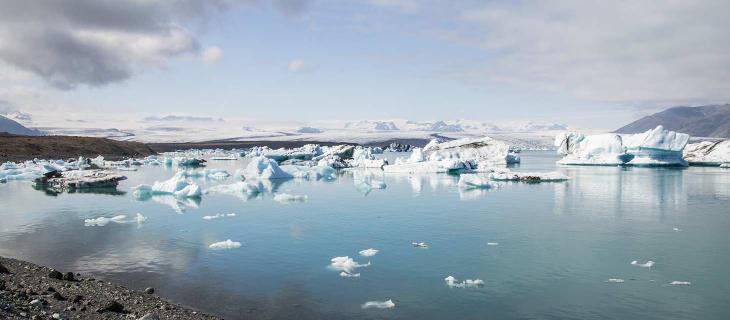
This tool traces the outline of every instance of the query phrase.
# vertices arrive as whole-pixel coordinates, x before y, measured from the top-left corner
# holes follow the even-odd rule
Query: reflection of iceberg
[[[206,190],[206,193],[216,193],[227,194],[237,196],[243,199],[250,199],[256,197],[257,195],[265,190],[264,186],[259,182],[242,181],[231,184],[226,184],[218,185],[211,187]]]
[[[683,153],[684,159],[692,165],[705,165],[718,166],[730,163],[730,140],[724,140],[720,141],[704,141],[692,144],[688,144],[685,148]]]
[[[145,195],[137,196],[137,200],[144,201],[152,200],[153,201],[170,207],[177,213],[182,214],[189,208],[197,209],[201,201],[200,197],[192,198],[179,198],[172,195],[153,195],[147,194]]]
[[[565,157],[557,162],[560,164],[571,165],[620,165],[625,164],[641,166],[687,166],[687,162],[682,159],[682,152],[689,139],[689,135],[666,130],[661,125],[644,133],[623,135],[613,134],[606,134],[586,136],[578,133],[562,133],[556,137],[555,145],[558,149],[558,153]]]
[[[369,169],[349,169],[344,172],[352,175],[355,188],[363,194],[368,195],[372,190],[377,189],[385,189],[386,185],[383,179],[383,171],[378,169],[377,170]]]

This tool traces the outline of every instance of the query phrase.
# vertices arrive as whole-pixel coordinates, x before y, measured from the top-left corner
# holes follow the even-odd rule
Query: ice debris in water
[[[390,299],[386,301],[369,301],[365,303],[362,305],[362,309],[367,309],[371,308],[384,309],[393,308],[396,306],[395,305],[391,299]]]
[[[360,255],[366,257],[371,257],[376,255],[379,251],[379,250],[371,248],[370,248],[368,249],[367,249],[360,251],[359,252]]]
[[[458,186],[463,189],[490,189],[495,186],[487,180],[481,177],[476,174],[461,174],[459,177]]]
[[[625,282],[624,279],[614,278],[610,278],[605,282],[612,283],[623,283]]]
[[[487,245],[490,246],[497,246],[500,244],[497,242],[488,242]]]
[[[218,193],[234,195],[244,195],[242,194],[253,196],[264,191],[264,188],[261,183],[257,183],[248,181],[242,181],[231,184],[223,184],[214,186],[207,189],[204,193]]]
[[[331,259],[331,263],[329,268],[338,271],[343,271],[350,274],[357,268],[365,267],[370,266],[370,261],[366,264],[360,264],[348,256],[343,256],[341,257],[335,257]]]
[[[428,248],[428,245],[424,242],[412,242],[412,245],[417,248]]]
[[[355,274],[344,272],[344,271],[340,273],[340,276],[343,277],[360,277],[360,273],[353,273]]]
[[[236,215],[235,213],[225,214],[218,213],[218,214],[206,216],[203,216],[203,219],[206,220],[210,220],[222,218],[227,217],[235,217]]]
[[[286,193],[277,193],[279,194],[275,194],[273,199],[276,201],[284,203],[289,202],[302,202],[307,200],[309,198],[305,195],[294,195]]]
[[[227,239],[229,240],[214,243],[210,245],[209,246],[210,249],[219,250],[228,249],[232,249],[241,247],[241,243],[240,242],[232,241],[231,239]]]
[[[677,231],[678,232],[682,230],[679,228],[675,227],[674,226],[673,231]]]
[[[655,263],[655,262],[650,260],[645,263],[641,264],[636,260],[635,260],[631,262],[631,265],[633,265],[646,268],[651,268]]]
[[[569,177],[560,173],[556,172],[496,172],[490,174],[490,179],[498,181],[512,181],[535,182],[554,182],[565,181],[569,179]]]
[[[148,219],[140,213],[137,213],[134,219],[128,220],[126,215],[119,215],[112,217],[100,217],[93,219],[85,219],[84,222],[85,226],[104,226],[112,222],[117,223],[124,223],[135,222],[140,223],[145,221]]]
[[[687,281],[675,281],[677,280],[670,282],[669,285],[691,285],[691,282]]]
[[[458,280],[452,276],[449,276],[444,279],[447,285],[447,286],[452,287],[460,288],[479,287],[484,286],[484,281],[480,279],[468,279],[461,282],[458,282]]]

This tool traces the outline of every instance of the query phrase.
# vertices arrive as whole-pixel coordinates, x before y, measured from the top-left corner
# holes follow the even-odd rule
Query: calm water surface
[[[161,296],[231,319],[721,319],[730,318],[730,252],[730,170],[704,167],[681,169],[597,167],[556,167],[553,152],[525,152],[517,171],[560,171],[571,177],[570,182],[534,184],[504,183],[499,189],[486,191],[461,191],[456,185],[459,177],[447,175],[400,175],[360,172],[342,173],[336,181],[287,181],[274,184],[275,191],[308,196],[307,202],[284,204],[274,201],[270,192],[252,199],[218,194],[204,195],[201,201],[179,201],[166,196],[138,202],[129,188],[173,176],[173,169],[162,167],[141,168],[138,172],[124,172],[129,178],[117,188],[121,192],[56,194],[33,189],[29,183],[13,181],[0,185],[0,255],[85,273],[140,289],[152,285]],[[371,262],[371,266],[358,269],[361,278],[343,278],[326,267],[335,256],[350,256],[360,263]],[[145,223],[110,224],[102,227],[84,227],[84,219],[125,214],[132,217],[138,212],[149,218]],[[443,280],[448,274],[460,279],[484,279],[484,288],[448,288]],[[386,182],[388,188],[367,192],[357,182],[369,173]],[[361,303],[391,299],[397,304],[392,310],[361,309]],[[211,251],[207,245],[228,239],[243,243],[239,249]],[[247,161],[210,161],[210,167],[227,169],[232,173]],[[202,216],[236,212],[236,217],[205,221]],[[359,257],[358,251],[371,247],[381,250],[375,257]],[[234,183],[231,177],[227,181],[195,180],[204,188],[220,183]],[[657,262],[651,269],[630,265],[633,260]],[[412,241],[427,241],[429,249],[412,248]],[[668,285],[674,281],[691,281],[689,286]],[[625,279],[625,283],[606,283],[609,278]]]

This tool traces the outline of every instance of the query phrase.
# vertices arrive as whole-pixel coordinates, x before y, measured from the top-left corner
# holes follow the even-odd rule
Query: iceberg
[[[291,165],[282,165],[278,167],[284,172],[293,178],[308,179],[315,180],[324,179],[331,180],[336,178],[337,174],[336,170],[330,166],[324,165],[319,165],[311,167],[307,166]]]
[[[683,152],[683,158],[691,165],[697,165],[720,166],[724,164],[730,164],[730,140],[722,140],[720,141],[704,141],[687,145]]]
[[[243,171],[242,174],[247,179],[289,179],[294,177],[291,174],[286,172],[280,168],[276,161],[262,156],[255,156]]]
[[[647,268],[652,268],[655,263],[655,262],[650,260],[643,264],[638,262],[638,261],[635,260],[630,263],[630,264],[635,266]]]
[[[623,279],[615,278],[610,278],[605,282],[612,283],[624,283],[625,281]]]
[[[367,249],[366,249],[359,252],[360,255],[366,257],[371,257],[376,255],[379,251],[379,250],[371,248]]]
[[[412,245],[417,248],[428,248],[428,245],[424,242],[412,242]]]
[[[173,195],[176,197],[181,198],[200,197],[202,194],[200,187],[196,184],[187,180],[184,171],[179,171],[171,179],[160,182],[156,182],[151,186],[144,184],[140,185],[135,188],[134,195],[139,199],[146,198],[155,195]]]
[[[395,306],[394,302],[390,299],[389,300],[380,302],[381,301],[369,301],[365,303],[360,307],[363,309],[367,309],[372,308],[383,309],[394,308]]]
[[[85,226],[104,226],[112,222],[121,224],[126,223],[134,222],[139,223],[145,222],[148,218],[139,213],[137,213],[134,219],[128,220],[126,215],[119,215],[111,217],[100,217],[93,219],[85,219],[84,222]]]
[[[208,188],[204,193],[217,193],[233,195],[238,196],[246,196],[247,199],[255,197],[258,194],[264,192],[265,188],[263,187],[261,183],[257,183],[249,181],[243,181],[230,184],[226,184],[218,185]]]
[[[46,186],[59,189],[72,189],[101,188],[116,187],[120,181],[127,179],[127,177],[107,170],[73,170],[59,173],[58,171],[49,171],[41,177],[34,180],[35,185]],[[46,170],[54,170],[51,167]]]
[[[232,249],[239,248],[243,245],[239,242],[233,241],[229,239],[224,241],[214,243],[209,245],[209,248],[215,250],[219,250]]]
[[[670,282],[669,285],[691,285],[691,282],[687,281],[675,281],[677,280]]]
[[[343,272],[340,273],[340,276],[343,277],[355,278],[359,278],[361,274],[359,273],[353,273],[355,274],[348,273],[343,271]]]
[[[330,269],[338,271],[342,271],[347,273],[352,274],[354,270],[358,268],[370,266],[370,261],[366,264],[360,264],[351,258],[347,256],[340,257],[335,257],[331,259],[331,263],[329,266]]]
[[[569,179],[569,177],[565,175],[558,172],[496,172],[490,174],[490,179],[497,181],[518,181],[534,183],[537,182],[554,182],[565,181]]]
[[[448,286],[454,288],[461,288],[480,287],[485,285],[484,281],[480,279],[468,279],[461,282],[458,282],[458,280],[452,276],[449,276],[444,279],[447,285]]]
[[[387,172],[408,173],[442,173],[456,171],[484,171],[496,165],[506,165],[520,162],[520,157],[511,148],[508,144],[488,137],[480,138],[465,138],[441,143],[434,139],[423,148],[415,148],[408,159],[397,158],[394,165],[384,165],[383,170]]]
[[[387,161],[384,159],[376,159],[373,152],[372,148],[358,146],[354,149],[352,159],[347,161],[349,167],[360,168],[381,168],[386,165],[387,165]]]
[[[204,169],[200,170],[186,170],[182,171],[185,177],[194,178],[206,178],[218,180],[222,180],[228,178],[230,175],[226,170],[222,169]]]
[[[644,133],[623,135],[615,134],[603,134],[586,136],[575,132],[563,133],[556,136],[555,143],[558,153],[564,155],[563,159],[559,160],[557,164],[570,165],[618,165],[653,166],[686,166],[687,162],[682,157],[682,153],[689,140],[689,135],[666,130],[661,125]]]

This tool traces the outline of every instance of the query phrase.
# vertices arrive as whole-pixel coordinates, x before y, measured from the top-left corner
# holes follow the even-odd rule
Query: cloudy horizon
[[[208,119],[246,119],[250,121],[311,123],[333,119],[346,120],[408,119],[422,121],[470,119],[491,123],[528,122],[561,123],[580,128],[615,129],[637,118],[673,106],[730,102],[730,46],[726,33],[730,23],[724,16],[730,4],[722,1],[629,1],[623,2],[569,1],[463,2],[396,0],[357,0],[341,1],[287,0],[75,1],[38,2],[10,0],[0,2],[0,113],[17,113],[39,119],[64,119],[93,123],[121,117],[130,122],[174,116],[193,122]]]

